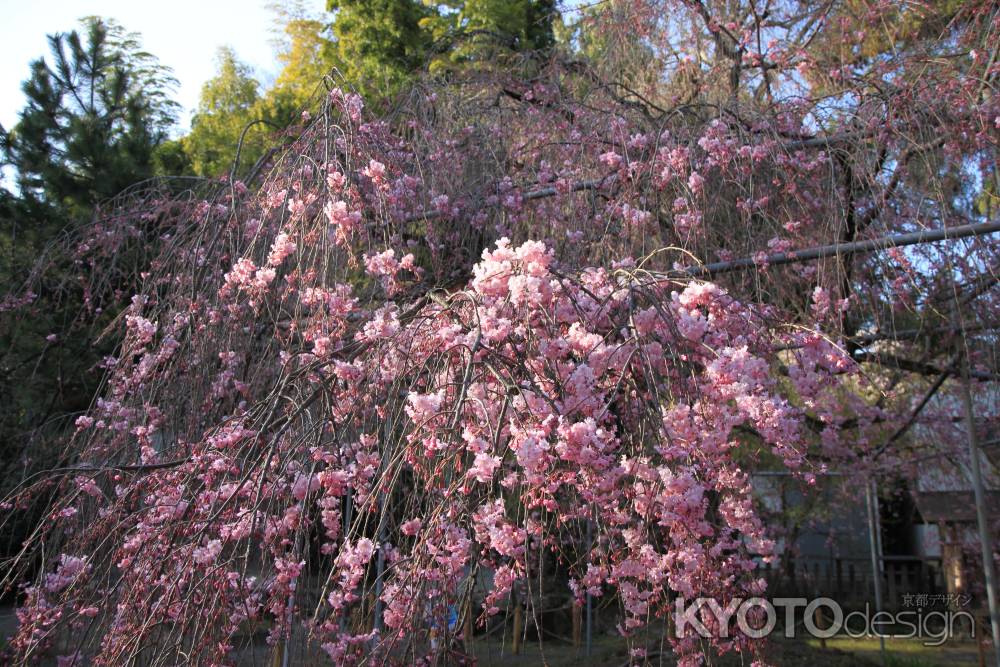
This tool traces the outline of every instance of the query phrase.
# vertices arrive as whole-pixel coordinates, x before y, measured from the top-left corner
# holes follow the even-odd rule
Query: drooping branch
[[[923,375],[935,376],[948,374],[947,368],[941,368],[931,364],[904,358],[889,353],[864,350],[858,350],[854,356],[855,360],[861,363],[869,362]],[[989,381],[1000,381],[1000,375],[982,371],[971,371],[969,376],[978,380]]]
[[[853,340],[860,344],[864,344],[882,341],[910,341],[932,336],[952,334],[963,332],[967,334],[997,330],[1000,326],[1000,322],[989,322],[980,324],[967,326],[963,330],[951,325],[947,326],[901,329],[896,331],[888,330],[883,330],[855,336]]]
[[[905,422],[898,427],[888,439],[875,450],[874,457],[878,457],[909,431],[931,399],[936,395],[945,382],[954,372],[958,359],[953,357],[913,409]]]
[[[730,272],[768,266],[776,266],[816,260],[851,253],[870,253],[888,249],[992,234],[1000,232],[1000,221],[962,225],[944,229],[930,230],[885,236],[869,240],[820,246],[794,251],[769,254],[759,260],[747,257],[707,264],[681,270],[673,277],[682,276],[705,279]]]

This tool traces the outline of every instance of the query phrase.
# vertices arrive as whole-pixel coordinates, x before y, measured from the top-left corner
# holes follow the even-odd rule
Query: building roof
[[[953,522],[976,522],[976,511],[973,491],[968,491],[935,491],[913,492],[913,497],[924,523]],[[1000,491],[986,491],[986,505],[990,520],[1000,519]]]

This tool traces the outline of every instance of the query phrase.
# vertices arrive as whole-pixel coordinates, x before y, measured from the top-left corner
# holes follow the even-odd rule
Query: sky
[[[178,130],[187,129],[203,83],[213,75],[217,49],[224,44],[233,47],[240,59],[254,67],[263,83],[269,83],[278,72],[273,47],[273,12],[267,9],[268,0],[172,0],[155,2],[130,0],[0,0],[4,20],[0,22],[0,124],[9,129],[15,124],[24,99],[20,89],[21,82],[28,77],[30,61],[48,53],[46,34],[68,31],[76,27],[79,18],[89,15],[115,18],[127,30],[140,33],[145,50],[157,56],[162,63],[172,68],[179,83],[175,98],[184,108]],[[303,0],[305,8],[318,13],[325,8],[325,0]]]

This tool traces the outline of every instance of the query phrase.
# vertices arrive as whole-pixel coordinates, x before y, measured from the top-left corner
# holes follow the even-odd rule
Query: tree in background
[[[218,51],[218,73],[203,86],[197,110],[192,119],[191,130],[181,141],[184,151],[190,162],[193,173],[202,176],[219,176],[230,172],[242,135],[243,140],[242,159],[251,162],[263,152],[266,139],[266,128],[251,128],[243,135],[249,124],[260,119],[257,106],[261,99],[260,84],[253,76],[251,68],[239,60],[232,48],[224,47]]]
[[[421,21],[421,26],[429,30],[435,46],[429,68],[432,73],[441,73],[456,69],[488,69],[504,65],[506,57],[514,53],[538,52],[543,53],[555,43],[553,24],[558,18],[554,0],[451,0],[436,4],[437,11]]]
[[[16,193],[5,193],[2,213],[0,279],[5,292],[22,283],[28,269],[67,226],[88,219],[97,205],[154,173],[154,155],[166,139],[180,106],[170,99],[176,81],[156,57],[142,49],[140,37],[110,19],[89,16],[81,21],[81,29],[49,36],[50,59],[40,58],[31,64],[31,77],[22,84],[27,101],[14,128],[3,134],[2,157],[16,184]],[[67,329],[86,295],[52,291],[39,291],[37,316],[2,329],[4,386],[16,392],[4,396],[3,427],[22,428],[68,409],[83,409],[89,402],[93,382],[83,378],[94,357],[65,340],[57,344],[44,338],[53,331]]]
[[[332,0],[327,7],[333,14],[332,24],[309,12],[299,2],[286,5],[273,4],[277,31],[277,58],[282,67],[272,87],[264,90],[248,65],[242,63],[230,48],[220,50],[217,75],[205,84],[189,134],[176,142],[169,142],[158,151],[161,173],[181,172],[212,178],[229,174],[239,146],[240,162],[237,175],[245,174],[264,153],[265,145],[296,123],[329,74],[363,94],[373,105],[388,99],[404,84],[425,70],[440,75],[505,67],[506,55],[546,50],[554,44],[553,22],[557,15],[552,0],[520,0],[513,2],[474,0],[431,6],[412,0]]]
[[[367,97],[380,96],[395,90],[424,66],[431,41],[430,35],[420,26],[422,20],[433,16],[433,10],[416,0],[329,0],[327,7],[335,16],[332,26],[334,41],[331,47],[333,61],[343,77]]]
[[[51,269],[25,299],[25,313],[10,312],[10,303],[0,303],[0,443],[0,485],[7,483],[11,469],[22,475],[43,461],[52,464],[45,442],[61,429],[66,415],[88,408],[101,377],[93,366],[114,347],[114,336],[95,348],[89,335],[80,335],[81,313],[88,312],[89,325],[106,326],[115,312],[104,310],[88,289],[75,281],[79,267],[77,248],[48,251],[54,240],[91,216],[101,203],[154,174],[157,152],[164,144],[179,107],[171,98],[176,81],[156,57],[143,50],[139,37],[108,18],[87,17],[76,31],[49,35],[50,57],[35,60],[23,88],[27,101],[14,128],[1,134],[0,161],[11,176],[15,191],[0,190],[0,292],[18,292],[40,256],[48,256]],[[125,293],[135,288],[120,274],[106,276],[110,288]]]
[[[332,27],[320,16],[309,13],[300,3],[272,4],[271,9],[275,13],[276,31],[280,34],[276,40],[277,60],[281,65],[281,69],[269,94],[295,106],[299,110],[304,108],[322,86],[324,78],[330,73],[334,66],[332,47]]]
[[[382,98],[423,70],[441,74],[456,70],[490,69],[503,66],[505,57],[515,52],[543,51],[554,44],[553,22],[559,17],[553,0],[451,0],[441,3],[422,3],[415,0],[329,0],[328,10],[334,12],[332,49],[335,63],[347,81],[368,98]]]
[[[223,47],[218,51],[216,75],[204,84],[189,133],[162,151],[165,174],[170,172],[170,167],[202,177],[217,177],[230,174],[239,149],[238,176],[246,173],[265,152],[265,148],[277,138],[281,131],[295,124],[310,101],[323,86],[324,77],[332,71],[331,41],[326,37],[330,27],[318,17],[310,14],[297,2],[289,6],[275,4],[270,7],[275,14],[276,56],[281,68],[273,86],[265,91],[250,66],[240,60],[233,48]]]
[[[167,139],[168,131],[175,121],[179,105],[170,98],[177,80],[154,56],[142,50],[138,35],[127,31],[112,20],[90,17],[81,20],[81,30],[49,36],[51,60],[39,59],[31,64],[32,76],[22,85],[27,101],[18,122],[6,138],[4,152],[15,173],[15,179],[22,198],[33,204],[43,204],[75,218],[87,216],[96,204],[153,173],[155,149]]]
[[[897,44],[887,21],[899,14],[890,3],[775,2],[769,9],[726,0],[637,0],[601,4],[590,25],[600,59],[641,43],[651,77],[604,78],[633,68],[637,51],[604,65],[575,53],[553,53],[533,71],[450,67],[446,77],[421,77],[385,114],[349,89],[334,89],[262,178],[164,202],[135,191],[85,232],[89,281],[130,268],[142,281],[116,329],[121,335],[99,403],[80,419],[63,452],[68,461],[9,502],[46,506],[36,539],[0,574],[10,587],[28,578],[30,563],[45,562],[25,592],[8,656],[15,665],[41,659],[119,664],[142,660],[165,663],[233,663],[266,631],[273,661],[406,664],[472,661],[451,644],[451,611],[491,633],[523,609],[540,644],[552,610],[596,599],[638,663],[664,658],[667,641],[683,666],[701,664],[704,652],[740,651],[744,662],[766,659],[766,646],[726,624],[729,637],[663,636],[660,622],[680,600],[711,596],[722,606],[763,593],[759,561],[775,555],[781,532],[754,504],[753,473],[774,471],[808,489],[826,469],[849,471],[844,489],[866,489],[871,476],[912,476],[932,456],[963,460],[953,433],[929,445],[901,439],[922,408],[912,387],[954,395],[957,352],[967,357],[978,381],[998,378],[996,335],[1000,249],[972,191],[956,197],[947,163],[965,168],[970,191],[996,177],[996,59],[981,47],[998,41],[995,2],[972,0],[928,37]],[[124,268],[114,260],[130,237],[109,232],[108,221],[155,221],[147,236],[166,240],[151,261]],[[868,36],[847,30],[842,52],[811,53],[811,46],[853,19],[888,45],[878,58],[856,57]],[[932,343],[900,328],[938,324],[953,308],[961,318]],[[921,423],[954,430],[953,414],[923,412]],[[995,400],[981,416],[998,423]]]

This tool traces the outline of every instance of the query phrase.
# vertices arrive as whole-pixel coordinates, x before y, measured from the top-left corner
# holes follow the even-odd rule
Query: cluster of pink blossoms
[[[142,295],[125,317],[126,345],[108,363],[108,387],[92,412],[77,418],[73,444],[81,469],[60,488],[43,528],[65,554],[26,591],[13,652],[39,655],[85,624],[94,644],[82,647],[95,664],[121,664],[136,646],[153,646],[162,662],[230,663],[241,638],[266,625],[272,644],[303,636],[338,664],[433,661],[432,635],[447,627],[448,610],[469,603],[474,622],[488,626],[513,605],[534,605],[549,593],[614,597],[621,605],[620,631],[629,636],[668,613],[675,597],[713,596],[720,602],[761,592],[757,568],[776,548],[752,498],[749,473],[757,466],[783,468],[808,481],[824,461],[857,462],[885,410],[865,404],[856,365],[812,320],[838,331],[853,303],[841,291],[839,270],[769,266],[768,255],[828,241],[847,227],[840,216],[882,209],[881,227],[913,225],[925,207],[883,187],[883,174],[869,175],[873,194],[853,203],[829,180],[830,154],[812,136],[815,109],[794,99],[768,114],[721,114],[664,129],[595,90],[593,105],[566,105],[562,71],[524,85],[487,123],[428,95],[411,121],[366,121],[361,97],[335,89],[324,110],[338,123],[336,136],[314,119],[259,191],[236,183],[214,199],[177,206],[190,224],[158,227],[162,253],[142,269]],[[996,102],[975,103],[947,141],[957,152],[990,149]],[[727,275],[725,288],[670,268],[750,255],[761,270]],[[866,107],[855,130],[898,157],[911,133],[900,115],[886,130]],[[894,251],[884,269],[888,301],[902,302],[922,263]],[[83,257],[109,259],[142,238],[134,224],[120,237],[96,225]],[[806,316],[792,325],[776,307],[751,304],[761,294],[798,305]],[[924,118],[951,114],[925,90],[911,97]],[[741,56],[749,68],[794,51],[777,46]],[[701,649],[693,636],[672,641],[689,661]],[[712,35],[725,28],[749,44],[747,26],[710,22]],[[422,118],[453,117],[455,127],[445,131]],[[970,80],[946,83],[955,100]],[[739,636],[719,648],[747,648],[750,641]],[[87,291],[86,303],[99,313],[99,295]],[[971,263],[994,265],[980,250]]]
[[[329,655],[346,663],[376,641],[390,651],[395,643],[427,632],[452,605],[475,568],[493,571],[492,586],[484,595],[480,623],[499,612],[510,595],[522,596],[552,553],[575,553],[568,586],[578,595],[619,595],[626,613],[621,628],[627,634],[667,610],[672,594],[734,596],[754,591],[756,562],[773,548],[753,507],[747,477],[730,453],[740,446],[739,429],[750,429],[790,468],[803,466],[799,410],[782,397],[772,371],[776,342],[758,314],[709,282],[678,284],[624,267],[612,273],[594,267],[564,276],[547,245],[532,240],[517,246],[502,238],[473,269],[469,289],[445,300],[431,300],[405,317],[392,302],[367,312],[352,326],[358,300],[345,285],[257,292],[258,304],[272,292],[306,315],[301,328],[312,350],[277,347],[287,379],[325,398],[329,434],[296,458],[301,446],[283,429],[269,434],[241,399],[232,405],[240,419],[187,446],[190,455],[178,466],[152,470],[121,487],[107,518],[128,508],[129,519],[117,555],[121,586],[156,591],[163,604],[142,613],[175,621],[190,613],[192,601],[165,587],[170,577],[215,581],[224,593],[215,613],[248,622],[268,615],[281,621],[271,632],[275,641],[302,613],[295,600],[309,569],[299,535],[316,535],[322,553],[332,555],[322,618],[310,626]],[[804,345],[787,370],[798,386],[820,389],[848,367],[835,349]],[[348,632],[337,619],[364,603],[379,561],[383,634]],[[221,368],[211,391],[215,403],[249,395],[239,353],[217,353]],[[274,564],[274,577],[246,581],[236,566],[244,544],[257,541]],[[236,304],[258,271],[244,258],[224,278],[223,296]],[[366,257],[369,272],[391,275],[414,262],[411,255],[398,262],[392,249]],[[248,454],[266,441],[288,462],[251,467]],[[266,264],[281,265],[296,249],[285,233],[277,233]],[[396,414],[399,436],[364,429]],[[412,500],[394,500],[391,485],[405,473]],[[599,547],[582,539],[588,523],[602,535]],[[65,564],[53,578],[87,577]],[[178,536],[189,541],[183,563],[176,548]],[[152,447],[146,461],[161,460]],[[812,409],[827,405],[821,394]]]
[[[402,270],[418,273],[413,254],[409,253],[397,260],[394,250],[390,248],[381,253],[365,255],[364,260],[367,272],[374,277],[378,277],[387,295],[393,297],[401,288],[397,277]]]

